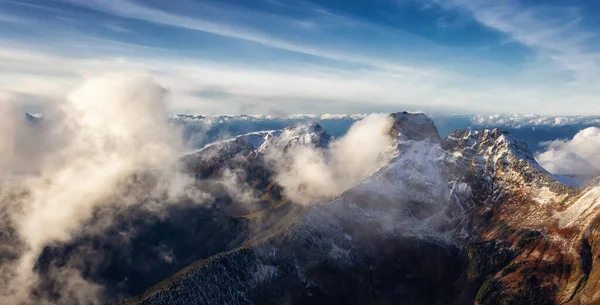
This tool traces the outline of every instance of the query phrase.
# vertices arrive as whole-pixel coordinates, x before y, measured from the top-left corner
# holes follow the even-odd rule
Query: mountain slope
[[[407,171],[422,177],[431,177],[440,153],[439,142],[435,144],[421,134],[415,136],[423,141],[412,140],[402,128],[398,131],[406,139],[399,144],[400,153],[390,164],[332,202],[314,206],[290,226],[235,250],[192,265],[137,300],[143,304],[173,304],[240,303],[279,304],[283,302],[324,304],[333,303],[391,303],[400,298],[414,304],[438,303],[453,296],[451,284],[457,277],[459,268],[459,248],[448,241],[444,227],[437,224],[447,222],[448,202],[438,203],[437,198],[450,199],[449,188],[440,189],[442,181],[440,175],[417,185]],[[396,203],[398,196],[413,187],[410,196],[400,196],[412,209]],[[401,151],[412,152],[417,155],[424,153],[429,156],[415,160]],[[394,186],[373,188],[373,184],[381,187],[384,182]],[[429,195],[431,188],[436,190],[435,198]],[[432,295],[431,288],[440,291]],[[369,278],[363,279],[364,274],[370,274]],[[390,262],[396,267],[390,269]]]
[[[190,200],[174,203],[158,213],[144,209],[144,202],[127,208],[121,204],[109,205],[98,209],[76,238],[67,242],[55,243],[46,247],[36,263],[36,271],[41,277],[40,285],[35,287],[35,293],[41,295],[49,294],[49,299],[57,299],[61,296],[54,291],[61,284],[55,282],[52,273],[56,266],[67,266],[80,270],[85,280],[103,285],[103,302],[110,302],[141,293],[189,264],[242,246],[249,238],[258,236],[275,226],[285,226],[287,217],[292,219],[304,209],[300,206],[289,204],[280,194],[281,188],[270,180],[271,170],[264,164],[262,156],[276,145],[327,145],[329,137],[317,124],[309,124],[268,132],[247,134],[232,140],[217,143],[181,159],[181,165],[187,173],[197,178],[193,187],[213,198],[212,202],[200,203]],[[146,198],[143,194],[150,194],[155,182],[151,172],[136,175],[124,183],[123,191],[140,192],[139,198]],[[243,184],[247,193],[240,194]],[[147,198],[149,201],[163,199]]]
[[[397,155],[380,170],[334,200],[313,206],[287,218],[286,224],[250,240],[240,247],[192,264],[144,294],[125,303],[132,304],[282,304],[397,304],[470,304],[589,304],[600,301],[597,287],[600,272],[597,261],[600,254],[599,187],[595,184],[581,190],[561,183],[538,164],[525,144],[512,136],[497,129],[476,131],[468,130],[457,131],[444,139],[440,138],[434,123],[422,114],[396,113],[391,133],[396,139]]]

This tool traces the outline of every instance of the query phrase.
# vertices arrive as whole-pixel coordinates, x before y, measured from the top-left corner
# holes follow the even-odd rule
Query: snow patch
[[[580,198],[573,204],[563,212],[558,213],[559,223],[561,227],[565,227],[577,225],[581,225],[580,221],[589,216],[596,211],[600,203],[600,185],[595,187],[594,187],[588,191]]]

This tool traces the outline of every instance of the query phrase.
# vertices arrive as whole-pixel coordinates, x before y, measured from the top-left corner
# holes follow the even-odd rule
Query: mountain
[[[416,132],[411,122],[425,123],[426,116],[399,115],[393,130],[405,139],[401,149],[415,155],[407,156],[401,153],[386,167],[330,203],[313,206],[305,211],[291,224],[252,241],[237,249],[197,263],[183,270],[170,280],[158,286],[147,295],[137,300],[144,304],[241,303],[276,304],[287,301],[294,303],[350,303],[360,300],[366,301],[375,294],[381,295],[372,301],[393,300],[396,293],[403,293],[418,300],[424,297],[433,300],[448,297],[452,290],[442,289],[439,294],[432,294],[426,287],[437,286],[438,282],[452,282],[459,267],[444,267],[446,262],[454,262],[458,257],[460,249],[450,243],[443,225],[458,208],[449,202],[438,203],[438,198],[451,198],[438,190],[441,182],[440,175],[432,175],[436,167],[437,155],[441,150],[435,125],[425,133]],[[397,262],[399,268],[406,268],[406,273],[395,274],[387,265],[399,254],[407,260]],[[397,292],[399,283],[385,284],[384,277],[403,283],[403,292]],[[419,254],[418,249],[430,249],[432,254],[424,259]],[[412,179],[411,174],[426,178],[421,180]],[[422,153],[427,154],[424,158],[411,158]],[[441,272],[432,266],[437,266],[447,270]],[[369,273],[372,279],[360,279]],[[410,208],[400,204],[398,200],[407,203]],[[430,195],[431,190],[435,190],[435,196]],[[202,280],[211,277],[211,282]],[[410,194],[403,193],[411,188]],[[418,284],[415,278],[422,279]],[[402,222],[395,221],[404,218]]]
[[[548,147],[544,144],[560,139],[571,139],[581,130],[591,127],[600,127],[600,119],[596,116],[560,116],[530,115],[489,115],[467,114],[452,114],[440,112],[436,113],[427,113],[434,122],[441,136],[445,137],[457,130],[466,128],[475,129],[486,129],[502,128],[526,143],[533,153],[548,151]],[[210,116],[206,115],[178,115],[171,117],[170,121],[182,129],[188,143],[195,148],[199,148],[214,142],[233,137],[230,135],[237,135],[266,130],[278,130],[286,127],[314,121],[318,123],[332,136],[337,138],[344,135],[355,122],[364,118],[367,114],[326,114],[322,115],[307,114],[303,115],[276,116],[264,115],[241,115],[237,116],[225,115]]]
[[[240,135],[268,130],[281,130],[291,126],[299,126],[316,122],[321,126],[326,129],[331,136],[339,137],[345,134],[353,123],[367,115],[359,114],[349,114],[347,115],[324,115],[320,116],[310,115],[294,115],[282,118],[267,116],[251,116],[247,115],[233,116],[226,116],[178,115],[170,118],[170,122],[179,127],[183,130],[184,137],[193,148],[202,147],[232,137],[229,135]]]
[[[158,217],[136,207],[119,212],[104,234],[84,229],[78,239],[46,247],[36,266],[43,282],[50,267],[68,265],[81,269],[86,280],[103,285],[105,303],[126,299],[121,304],[524,304],[592,304],[600,301],[598,282],[600,278],[599,257],[600,179],[580,188],[563,183],[564,179],[549,173],[537,163],[527,145],[510,133],[497,129],[459,130],[441,138],[435,123],[425,115],[402,112],[391,115],[393,123],[389,131],[393,156],[379,169],[337,197],[310,205],[302,205],[286,197],[284,188],[275,181],[276,174],[267,157],[272,151],[288,152],[294,147],[307,147],[327,151],[333,140],[318,123],[305,123],[277,130],[250,133],[212,144],[181,158],[181,168],[198,182],[196,187],[214,197],[212,205],[200,205],[188,201],[174,205]],[[134,232],[127,244],[104,236],[118,236],[123,232]],[[48,279],[38,291],[54,291],[57,284]],[[103,253],[98,256],[80,255],[93,252]],[[135,181],[148,179],[141,175]]]
[[[108,303],[139,294],[195,261],[208,258],[240,247],[251,238],[278,226],[284,226],[287,219],[294,220],[304,210],[303,206],[290,204],[281,194],[281,188],[271,181],[272,171],[265,163],[264,154],[272,149],[284,149],[297,145],[325,147],[329,144],[330,136],[317,124],[310,123],[272,131],[245,134],[230,140],[219,142],[181,158],[181,168],[196,179],[195,188],[215,198],[211,204],[199,204],[188,200],[175,203],[158,214],[143,208],[143,204],[126,208],[122,204],[108,205],[99,209],[84,227],[77,238],[66,242],[58,242],[46,247],[36,263],[36,270],[41,276],[40,285],[34,289],[36,295],[58,300],[60,296],[55,292],[61,284],[52,272],[54,267],[67,266],[80,270],[86,281],[103,285],[103,302]],[[150,171],[132,177],[123,188],[140,194],[149,193],[156,184]],[[248,203],[238,192],[244,184],[252,201]],[[93,224],[106,224],[102,229]],[[113,215],[109,220],[102,215]],[[147,198],[150,204],[155,198]]]
[[[35,114],[25,113],[25,117],[27,121],[32,122],[37,122],[41,120],[43,120],[43,116],[39,114]]]
[[[598,258],[599,254],[600,182],[595,181],[585,188],[576,188],[562,183],[538,164],[525,143],[499,129],[459,130],[444,138],[440,137],[433,122],[423,114],[395,113],[392,131],[398,154],[380,170],[332,201],[311,206],[293,215],[292,220],[231,250],[194,263],[145,293],[124,303],[131,304],[307,304],[471,304],[591,304],[600,301]],[[269,141],[252,144],[254,150]]]

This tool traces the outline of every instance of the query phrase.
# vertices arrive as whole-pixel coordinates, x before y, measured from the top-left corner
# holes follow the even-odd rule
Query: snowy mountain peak
[[[282,131],[291,135],[309,135],[318,137],[329,138],[329,137],[321,125],[314,121],[311,121],[306,123],[292,126],[285,128]]]
[[[278,130],[254,132],[238,136],[235,138],[214,143],[207,146],[191,155],[183,157],[184,160],[192,160],[198,158],[205,160],[209,160],[216,164],[224,163],[238,154],[255,159],[258,155],[265,154],[269,149],[276,148],[286,150],[290,147],[296,145],[309,145],[324,148],[328,147],[331,138],[319,124],[312,122],[310,123],[293,126]]]
[[[469,129],[457,130],[446,138],[446,142],[455,142],[461,150],[470,150],[474,153],[494,158],[495,163],[500,158],[511,156],[516,159],[526,161],[541,171],[546,172],[535,160],[533,154],[526,143],[516,138],[506,131],[495,128],[496,129],[473,130]]]
[[[477,189],[478,191],[473,198],[485,198],[484,202],[491,205],[496,204],[507,209],[513,209],[520,217],[514,216],[506,221],[510,222],[514,221],[520,221],[522,225],[526,223],[534,227],[540,227],[548,217],[541,209],[532,209],[538,205],[553,206],[560,204],[569,194],[575,194],[576,190],[570,186],[557,181],[556,177],[546,171],[537,163],[527,145],[510,134],[499,129],[486,129],[484,130],[458,130],[443,140],[442,145],[455,161],[456,167],[451,173],[458,172],[457,179],[467,177],[472,189]],[[521,199],[512,201],[507,198],[517,198]],[[531,202],[536,204],[524,204],[524,202]],[[518,193],[520,197],[514,195]]]
[[[37,122],[43,119],[43,116],[41,114],[37,114],[25,113],[25,117],[27,121],[32,122]]]
[[[319,124],[315,122],[309,122],[309,123],[297,125],[285,128],[281,130],[272,131],[267,134],[265,138],[265,142],[258,148],[259,152],[264,153],[268,147],[274,146],[277,147],[281,147],[285,150],[294,145],[312,145],[316,147],[327,148],[331,139],[331,138]]]
[[[421,141],[419,140],[429,139],[435,142],[440,142],[441,138],[439,135],[438,130],[433,121],[423,113],[418,113],[399,112],[391,114],[394,121],[392,129],[392,133],[395,137],[397,135],[405,138],[409,140],[414,140]]]

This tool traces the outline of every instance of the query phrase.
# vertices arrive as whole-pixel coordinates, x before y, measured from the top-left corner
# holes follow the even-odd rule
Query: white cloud
[[[21,25],[29,23],[30,21],[27,19],[13,15],[2,13],[0,11],[0,23],[7,23]]]
[[[572,116],[550,115],[528,114],[492,114],[488,115],[476,115],[471,118],[475,125],[500,127],[501,126],[506,126],[514,128],[519,128],[527,126],[540,126],[553,127],[575,125],[600,124],[600,116]]]
[[[514,0],[483,0],[479,1],[463,0],[425,0],[428,4],[435,3],[441,7],[468,13],[480,24],[507,36],[508,40],[526,47],[532,51],[533,55],[525,55],[520,68],[506,75],[499,81],[507,83],[508,79],[518,80],[521,84],[513,83],[515,90],[521,93],[521,99],[514,99],[512,95],[506,99],[515,103],[504,107],[512,112],[519,112],[578,114],[598,112],[594,96],[600,94],[597,84],[600,80],[600,50],[598,46],[599,36],[591,23],[595,18],[592,11],[583,6],[570,2],[559,3],[533,2]],[[555,109],[549,113],[545,109]]]
[[[17,263],[1,266],[0,281],[4,289],[0,290],[0,304],[37,303],[32,300],[27,301],[31,285],[35,285],[36,277],[33,266],[44,246],[54,242],[66,241],[78,234],[82,224],[90,218],[96,208],[111,203],[122,207],[146,201],[144,206],[154,210],[181,199],[192,197],[195,202],[202,202],[211,198],[188,187],[194,180],[173,170],[174,165],[181,153],[182,145],[179,135],[168,122],[166,107],[166,90],[145,76],[126,73],[108,75],[88,80],[77,90],[71,92],[66,100],[53,105],[52,110],[43,124],[30,127],[24,123],[25,117],[8,104],[0,101],[1,128],[0,133],[0,213],[4,218],[8,214],[11,223],[25,245]],[[132,174],[151,168],[157,175],[156,187],[149,192],[139,191],[125,187],[128,192],[119,193]],[[78,291],[63,295],[63,303],[88,303],[90,295],[82,291],[82,278],[60,279]],[[160,203],[143,199],[159,194]],[[96,295],[98,286],[89,285],[91,295]],[[67,299],[76,296],[84,297],[87,301]]]
[[[575,7],[546,5],[542,4],[532,5],[524,5],[515,0],[485,0],[481,1],[455,0],[445,1],[433,0],[443,7],[457,8],[465,10],[472,14],[473,18],[485,26],[506,34],[513,40],[526,46],[538,52],[544,59],[554,63],[562,69],[571,72],[578,81],[585,81],[586,77],[599,77],[600,55],[593,43],[598,37],[595,31],[588,30],[581,24],[584,17],[582,9]],[[548,65],[548,62],[542,62],[541,65]]]
[[[543,167],[552,173],[557,174],[572,174],[596,176],[600,174],[600,157],[598,157],[598,151],[600,151],[600,128],[595,127],[591,127],[582,130],[575,135],[572,140],[557,140],[552,142],[546,143],[547,150],[537,155],[536,158]]]
[[[88,43],[79,41],[63,40],[49,43],[53,48],[43,49],[47,45],[6,44],[0,52],[0,93],[17,96],[21,94],[51,101],[58,99],[82,79],[112,71],[131,70],[150,74],[172,92],[171,112],[201,112],[205,114],[237,114],[251,105],[255,113],[267,113],[273,110],[282,110],[288,113],[304,113],[308,111],[319,113],[347,111],[371,112],[377,109],[392,111],[429,107],[438,110],[467,110],[471,112],[486,110],[504,110],[511,107],[521,112],[545,111],[576,111],[581,108],[560,106],[568,93],[560,88],[550,92],[543,88],[536,88],[526,85],[507,86],[503,84],[482,82],[471,88],[463,88],[463,84],[474,83],[457,77],[451,79],[429,78],[419,74],[414,75],[377,70],[334,69],[324,66],[255,66],[250,63],[238,65],[181,57],[176,54],[158,49],[144,48],[125,44],[109,45],[98,54],[94,50],[99,42],[92,40]],[[69,45],[78,48],[83,55],[77,56],[63,55],[56,48],[61,45]],[[219,96],[204,96],[196,94],[204,88],[219,88]],[[541,98],[551,106],[539,108],[536,103]],[[589,106],[586,111],[600,110],[599,106]],[[570,100],[580,97],[580,93],[571,93]]]
[[[62,40],[36,46],[25,44],[17,45],[8,43],[0,52],[0,91],[5,94],[33,96],[50,101],[58,99],[82,79],[112,71],[130,70],[151,74],[172,92],[171,112],[200,112],[207,114],[236,114],[252,105],[256,113],[266,113],[273,110],[282,110],[288,113],[357,111],[373,112],[373,108],[388,111],[404,110],[411,107],[430,107],[438,110],[467,109],[474,112],[484,110],[488,107],[498,107],[504,109],[512,101],[519,106],[521,111],[531,111],[538,108],[530,103],[537,90],[527,87],[525,92],[516,88],[482,83],[468,90],[459,84],[467,82],[458,77],[450,79],[429,78],[419,74],[414,75],[377,70],[334,69],[322,66],[255,66],[249,63],[236,65],[182,57],[170,52],[121,44],[110,46],[99,54],[94,53],[95,47],[85,49],[86,41]],[[78,56],[62,55],[57,48],[61,45],[68,45],[78,48],[83,55]],[[216,97],[197,95],[204,88],[218,88],[223,93]],[[556,103],[562,100],[559,90],[550,94],[544,91],[548,102]],[[94,46],[98,43],[93,40],[86,44]]]
[[[466,111],[471,112],[512,110],[516,112],[551,113],[561,112],[570,113],[600,111],[600,104],[589,104],[589,99],[596,99],[589,91],[574,92],[576,88],[566,89],[559,86],[550,91],[544,86],[536,87],[529,84],[509,84],[465,79],[459,76],[451,78],[429,78],[419,74],[414,75],[377,70],[335,69],[326,66],[308,65],[286,65],[256,66],[251,63],[234,65],[225,63],[184,57],[168,51],[125,44],[110,44],[92,39],[88,41],[82,38],[75,41],[68,40],[45,41],[38,45],[5,43],[0,54],[0,94],[15,98],[34,97],[38,100],[50,102],[60,99],[71,88],[83,79],[112,71],[131,70],[150,74],[171,91],[170,112],[188,112],[208,114],[238,114],[251,108],[253,113],[268,113],[276,110],[291,113],[364,112],[410,110]],[[80,55],[61,54],[60,45],[68,45],[79,51]],[[209,96],[197,94],[206,88],[218,88],[220,94]],[[101,51],[96,50],[98,44],[103,46]],[[473,84],[467,89],[464,84]],[[544,107],[539,106],[542,99]]]
[[[408,104],[418,100],[418,96],[428,96],[436,80],[425,78],[419,75],[414,76],[369,70],[351,71],[329,69],[321,67],[260,68],[248,65],[238,66],[166,55],[157,55],[148,50],[137,52],[145,56],[116,58],[111,56],[73,57],[61,55],[51,51],[32,51],[23,46],[7,46],[0,53],[0,67],[4,72],[0,74],[0,91],[11,93],[19,93],[56,99],[63,95],[68,89],[85,77],[102,74],[108,71],[130,70],[150,73],[173,92],[173,108],[181,111],[202,109],[206,113],[234,113],[250,103],[257,105],[258,111],[265,113],[270,109],[283,106],[288,111],[294,102],[299,107],[288,112],[300,112],[307,109],[335,110],[337,102],[341,106],[361,105],[365,101],[376,101],[379,105]],[[195,95],[201,88],[220,88],[223,92],[220,99]]]
[[[287,28],[290,19],[285,16],[275,16],[236,6],[226,13],[227,4],[181,2],[192,6],[189,10],[172,8],[168,11],[135,1],[98,1],[64,0],[70,3],[109,13],[124,19],[111,21],[126,26],[140,20],[172,26],[172,30],[190,29],[236,39],[241,48],[245,45],[242,41],[252,41],[272,48],[316,56],[327,60],[298,61],[283,59],[277,55],[297,56],[273,50],[275,60],[266,64],[260,60],[234,61],[230,58],[209,60],[191,56],[177,50],[135,45],[136,38],[127,43],[83,35],[67,30],[56,31],[50,26],[51,35],[41,33],[35,44],[3,40],[0,55],[0,91],[18,97],[39,97],[43,100],[59,99],[66,90],[83,78],[113,70],[129,69],[149,73],[172,91],[173,102],[171,111],[211,114],[234,114],[251,111],[255,113],[358,112],[389,111],[425,109],[464,111],[472,112],[491,111],[580,114],[584,112],[600,111],[600,105],[594,102],[600,91],[595,84],[596,77],[582,77],[594,73],[595,65],[584,62],[575,83],[553,59],[553,65],[547,65],[550,55],[575,54],[578,59],[594,58],[578,42],[567,39],[575,25],[553,34],[552,39],[571,46],[563,48],[556,46],[541,46],[546,40],[525,39],[547,60],[526,65],[526,70],[516,67],[505,67],[503,78],[488,74],[502,64],[491,65],[473,57],[466,57],[454,50],[419,41],[395,30],[334,15],[311,12],[315,22],[325,26],[315,37]],[[537,25],[539,13],[528,13],[518,20],[499,18],[520,9],[509,1],[474,3],[456,0],[455,7],[459,5],[498,22],[508,22],[510,26],[488,22],[509,35],[524,28],[538,30],[546,24]],[[381,52],[335,33],[335,29],[356,30],[362,35],[371,34],[387,41],[395,41],[390,50]],[[423,51],[418,57],[427,59],[413,61],[404,57],[402,43]],[[211,10],[218,10],[218,14],[212,16],[202,10],[205,5]],[[249,52],[265,52],[264,48],[253,46]],[[473,72],[470,67],[479,67],[484,72]],[[201,94],[218,88],[216,94]],[[438,54],[444,54],[444,60],[439,59]],[[551,19],[548,24],[558,26]],[[537,27],[528,27],[529,21]],[[401,53],[387,52],[396,49]],[[503,7],[495,10],[488,7]]]
[[[272,166],[276,173],[274,179],[283,189],[286,196],[295,202],[303,204],[310,204],[337,196],[349,189],[378,170],[393,157],[395,150],[390,132],[393,122],[392,118],[388,115],[380,114],[372,114],[353,124],[345,136],[331,143],[328,149],[317,148],[303,145],[293,146],[286,148],[271,147],[267,152],[266,159]]]
[[[198,16],[193,17],[177,14],[143,5],[127,0],[94,0],[90,1],[74,0],[62,0],[67,2],[123,17],[137,19],[149,22],[198,31],[204,32],[226,37],[257,43],[272,48],[314,56],[326,59],[376,67],[380,69],[389,70],[399,73],[422,74],[429,77],[436,77],[440,72],[433,68],[425,68],[412,66],[408,64],[400,64],[396,62],[376,57],[366,56],[356,52],[346,52],[328,48],[327,46],[301,43],[294,40],[279,38],[266,33],[247,24],[228,24],[224,18],[213,21]],[[248,18],[248,14],[241,10],[236,9],[236,19]],[[199,11],[214,10],[214,7],[204,7],[199,4]],[[254,15],[265,15],[258,12],[253,12]],[[277,16],[262,16],[273,19]]]

